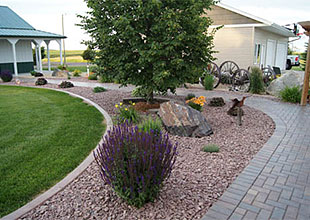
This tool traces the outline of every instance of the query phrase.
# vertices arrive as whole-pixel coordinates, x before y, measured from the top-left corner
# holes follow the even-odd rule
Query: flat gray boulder
[[[268,93],[275,96],[279,96],[281,90],[282,90],[286,87],[293,87],[298,86],[301,90],[303,86],[304,76],[304,72],[302,71],[297,71],[289,70],[291,71],[286,71],[282,76],[272,81],[270,85],[269,85],[267,89],[267,93]]]
[[[171,134],[186,137],[202,137],[211,135],[213,132],[211,127],[208,123],[205,117],[198,111],[190,107],[185,106],[178,104],[173,101],[169,101],[164,103],[160,105],[159,116],[160,116],[167,131]]]

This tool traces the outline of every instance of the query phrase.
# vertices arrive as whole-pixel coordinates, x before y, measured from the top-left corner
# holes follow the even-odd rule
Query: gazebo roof
[[[0,6],[0,37],[16,37],[20,38],[25,37],[30,38],[28,37],[35,38],[66,38],[65,36],[60,35],[43,31],[37,30],[28,23],[8,7],[6,6]]]

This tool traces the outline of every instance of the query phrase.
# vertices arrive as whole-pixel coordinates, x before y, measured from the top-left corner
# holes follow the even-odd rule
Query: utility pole
[[[63,43],[64,55],[64,64],[62,65],[66,66],[66,59],[65,44],[65,39],[63,39]],[[62,14],[62,34],[64,37],[64,14]]]

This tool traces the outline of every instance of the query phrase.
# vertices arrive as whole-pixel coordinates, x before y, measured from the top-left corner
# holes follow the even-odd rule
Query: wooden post
[[[309,42],[307,51],[306,66],[305,70],[304,81],[302,93],[301,105],[304,106],[307,104],[307,100],[309,87],[309,83],[310,69],[310,21],[307,21],[303,22],[299,22],[300,25],[306,30],[305,34],[309,37]]]
[[[305,73],[303,89],[302,96],[301,105],[304,106],[306,105],[307,101],[309,86],[310,67],[310,38],[309,34],[310,34],[308,31],[309,40],[307,53],[306,64]]]
[[[237,107],[237,123],[240,127],[242,124],[242,111],[241,107]]]

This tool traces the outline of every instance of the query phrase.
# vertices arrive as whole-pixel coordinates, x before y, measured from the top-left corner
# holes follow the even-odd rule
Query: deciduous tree
[[[96,62],[98,66],[102,67],[106,74],[112,75],[123,85],[131,84],[142,87],[148,91],[146,95],[149,101],[153,99],[153,92],[165,93],[170,89],[173,93],[177,87],[201,76],[204,67],[213,59],[212,55],[213,51],[213,34],[207,31],[212,22],[205,14],[216,1],[210,0],[116,0],[84,0],[90,10],[86,16],[80,16],[82,19],[80,26],[89,34],[92,40],[85,43],[92,48],[98,50]]]

